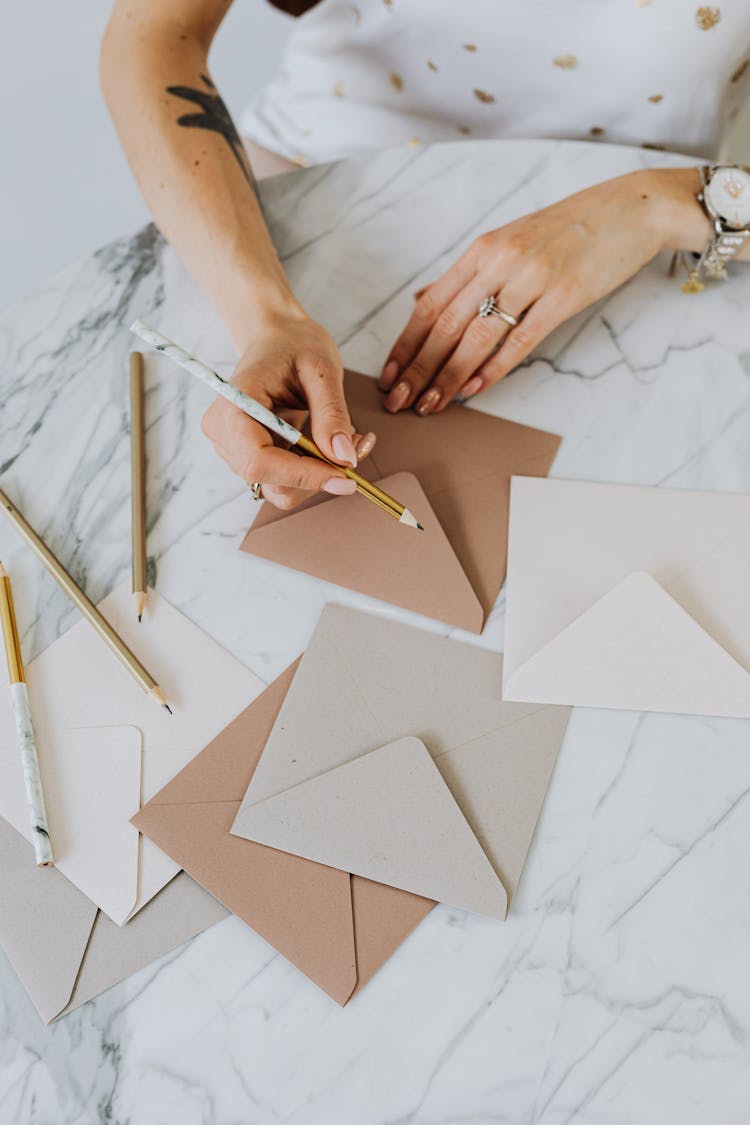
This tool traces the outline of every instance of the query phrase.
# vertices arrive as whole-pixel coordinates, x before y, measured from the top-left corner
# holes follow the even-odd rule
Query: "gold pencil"
[[[4,493],[0,489],[0,507],[30,548],[80,611],[107,646],[151,699],[172,713],[157,683],[95,606],[77,585],[61,564]]]
[[[54,861],[30,708],[14,608],[10,577],[0,562],[0,617],[8,667],[10,688],[21,757],[23,774],[37,866],[51,866]]]
[[[140,623],[147,599],[147,576],[145,488],[145,430],[144,407],[144,372],[143,355],[135,350],[130,356],[131,485],[131,498],[132,516],[131,521],[132,543],[132,589],[136,612]]]

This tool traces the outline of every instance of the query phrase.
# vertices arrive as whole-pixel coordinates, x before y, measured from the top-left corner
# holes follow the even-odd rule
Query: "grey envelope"
[[[492,916],[503,917],[517,886],[569,716],[569,708],[501,702],[502,660],[501,655],[338,606],[326,606],[308,649],[303,656],[232,829],[233,834],[421,895]]]
[[[32,846],[0,817],[0,943],[43,1020],[48,1023],[78,1007],[228,915],[226,910],[184,873],[180,873],[127,924],[118,927],[55,868],[36,868]]]

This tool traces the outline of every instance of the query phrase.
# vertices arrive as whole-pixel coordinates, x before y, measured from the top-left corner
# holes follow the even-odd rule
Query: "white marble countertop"
[[[438,906],[359,997],[341,1010],[234,917],[47,1029],[0,952],[0,1124],[5,1125],[267,1125],[445,1125],[499,1123],[518,1125],[745,1125],[750,1111],[750,885],[750,753],[747,723],[575,710],[518,894],[506,925]],[[129,321],[141,314],[227,373],[232,350],[217,320],[154,231],[147,228],[66,271],[0,318],[0,477],[2,485],[96,600],[129,574],[128,332]],[[564,434],[555,476],[750,492],[750,269],[736,266],[730,283],[687,297],[659,259],[620,292],[555,333],[524,368],[476,401],[477,407]],[[488,142],[403,151],[292,174],[264,185],[263,196],[276,242],[300,299],[333,331],[348,365],[375,373],[410,308],[412,291],[446,267],[477,234],[591,183],[626,170],[678,158],[591,144]],[[268,681],[303,648],[326,599],[393,613],[389,608],[241,554],[236,550],[255,508],[247,490],[220,463],[198,430],[209,393],[170,365],[148,357],[149,545],[157,588]],[[27,660],[73,622],[76,614],[4,523],[0,528],[0,556],[12,568]],[[502,648],[502,595],[480,644]]]

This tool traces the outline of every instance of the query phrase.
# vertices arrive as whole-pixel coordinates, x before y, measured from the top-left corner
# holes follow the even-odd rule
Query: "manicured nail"
[[[484,381],[481,376],[475,375],[466,383],[459,393],[463,398],[467,398],[471,397],[480,391],[484,385]]]
[[[440,402],[441,394],[437,388],[430,388],[422,397],[416,405],[416,413],[421,416],[425,416],[432,412]]]
[[[410,387],[408,382],[402,380],[395,386],[386,399],[384,404],[386,409],[392,412],[397,412],[405,405],[410,393]]]
[[[333,477],[324,483],[323,488],[326,492],[335,495],[352,495],[356,490],[356,482],[346,477]]]
[[[379,380],[379,385],[382,390],[390,390],[399,370],[398,363],[394,360],[390,360],[384,367]]]
[[[376,444],[377,438],[375,434],[370,432],[360,437],[356,445],[357,454],[359,459],[362,459],[370,453]]]
[[[357,465],[357,454],[352,440],[350,436],[342,433],[336,433],[332,439],[332,446],[334,454],[337,459],[348,463],[354,467]]]

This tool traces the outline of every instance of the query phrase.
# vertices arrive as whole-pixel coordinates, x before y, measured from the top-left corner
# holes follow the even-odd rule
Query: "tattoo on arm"
[[[190,128],[200,128],[215,132],[222,136],[229,146],[249,185],[255,190],[256,182],[240,137],[225,105],[211,79],[201,74],[201,80],[208,89],[202,90],[180,85],[166,87],[166,92],[176,97],[192,103],[199,107],[201,112],[184,114],[178,118],[178,125]]]

